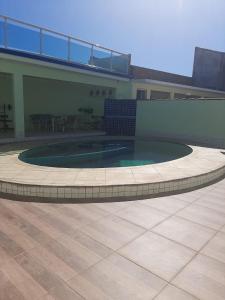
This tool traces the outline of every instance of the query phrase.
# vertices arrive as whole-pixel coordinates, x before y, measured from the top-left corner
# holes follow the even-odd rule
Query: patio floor
[[[209,300],[220,300],[225,299],[225,179],[208,187],[187,193],[159,198],[125,202],[70,204],[19,202],[0,198],[0,300],[12,299],[19,300],[50,300],[57,299],[61,300],[82,299],[99,300],[103,299],[144,300],[192,300],[196,299]]]

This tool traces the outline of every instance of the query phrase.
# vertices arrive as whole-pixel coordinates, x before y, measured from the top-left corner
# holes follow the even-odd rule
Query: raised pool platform
[[[105,200],[116,199],[149,197],[159,195],[176,193],[197,188],[211,183],[224,177],[225,173],[225,156],[220,149],[215,149],[202,147],[190,146],[193,150],[192,153],[182,158],[167,162],[149,165],[129,167],[109,168],[69,168],[64,168],[46,167],[28,164],[18,159],[19,151],[14,152],[9,150],[0,155],[0,193],[10,197],[15,196],[24,198],[28,197],[38,201],[58,200],[81,201],[86,199]]]

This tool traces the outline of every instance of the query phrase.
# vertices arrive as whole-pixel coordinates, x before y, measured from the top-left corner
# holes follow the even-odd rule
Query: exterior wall
[[[147,98],[151,98],[151,91],[161,91],[170,93],[170,98],[173,99],[175,93],[185,94],[202,97],[220,98],[225,95],[218,92],[210,91],[195,90],[190,87],[183,87],[173,86],[166,83],[149,83],[126,79],[108,75],[95,73],[38,61],[26,58],[13,57],[5,54],[4,56],[0,55],[0,73],[8,73],[8,78],[14,78],[11,82],[3,76],[0,77],[0,101],[6,98],[12,101],[13,107],[15,112],[14,116],[16,133],[17,137],[23,137],[24,131],[23,126],[24,113],[23,108],[25,108],[25,122],[27,129],[29,126],[29,114],[36,113],[67,114],[76,113],[79,106],[93,105],[95,115],[103,115],[103,97],[90,97],[90,89],[112,89],[114,93],[112,97],[118,99],[135,99],[137,88],[147,89]],[[195,132],[197,138],[199,129],[199,137],[207,138],[208,136],[219,140],[224,132],[224,127],[221,122],[220,116],[224,117],[222,110],[224,110],[223,101],[209,101],[205,102],[201,101],[185,101],[180,100],[178,101],[161,101],[145,102],[148,104],[141,104],[138,116],[141,115],[140,123],[137,121],[137,135],[147,135],[153,132],[158,132],[158,134],[168,134],[192,136],[192,132]],[[214,123],[211,126],[209,120],[213,119]],[[173,123],[178,119],[179,123]],[[141,112],[144,106],[144,113]],[[172,115],[163,115],[167,113]],[[196,126],[199,121],[199,127]],[[184,128],[184,132],[180,129]]]
[[[136,99],[137,88],[138,89],[146,89],[147,91],[147,99],[150,99],[151,97],[151,90],[166,92],[170,93],[170,94],[172,93],[172,89],[169,87],[168,87],[161,85],[155,85],[144,83],[138,83],[133,81],[132,84],[132,99]]]
[[[6,110],[6,114],[7,114],[10,120],[12,120],[14,119],[14,115],[13,111],[14,111],[13,99],[13,95],[12,90],[13,90],[12,85],[12,76],[8,75],[10,74],[0,73],[0,115],[1,115],[3,108],[3,106],[4,104],[13,106],[12,107],[12,110]],[[13,123],[10,123],[9,127],[11,128],[13,127]],[[1,129],[2,125],[0,122],[0,127]]]
[[[150,136],[171,138],[182,141],[183,140],[187,142],[194,142],[225,147],[225,128],[224,124],[225,116],[225,100],[175,100],[167,101],[162,100],[160,101],[138,101],[137,109],[136,132],[136,136],[148,137]]]
[[[126,83],[122,82],[118,82],[116,86],[116,91],[115,98],[118,99],[131,99],[132,97],[132,85],[130,81]]]
[[[0,73],[6,73],[13,78],[12,83],[11,93],[13,101],[13,107],[17,108],[14,116],[16,137],[23,138],[25,129],[22,122],[24,118],[23,108],[25,104],[25,117],[26,127],[28,127],[29,119],[28,115],[33,112],[47,113],[51,110],[52,111],[68,114],[67,113],[72,107],[75,111],[80,104],[85,105],[92,101],[92,104],[95,104],[96,115],[101,115],[103,111],[103,98],[94,99],[88,95],[90,86],[93,89],[99,88],[104,89],[110,89],[114,91],[111,97],[120,99],[131,97],[131,87],[129,79],[120,77],[113,75],[103,74],[87,70],[82,70],[71,67],[63,66],[52,63],[41,62],[28,58],[23,58],[6,54],[0,54]],[[4,82],[0,77],[0,84],[5,86]],[[49,82],[49,79],[56,80],[54,84]],[[35,81],[27,78],[37,78]],[[7,93],[6,91],[1,93]]]
[[[225,91],[225,53],[216,51],[208,50],[209,49],[195,48],[195,54],[193,72],[193,83],[197,86],[215,89],[221,90]]]
[[[151,90],[158,91],[166,92],[170,93],[170,99],[173,99],[175,93],[184,94],[188,95],[199,96],[199,98],[203,97],[210,98],[225,98],[225,93],[221,93],[214,91],[205,91],[197,90],[186,87],[179,87],[169,86],[164,83],[160,84],[154,84],[150,83],[138,82],[133,81],[132,84],[132,99],[136,99],[136,95],[137,89],[146,89],[147,91],[147,99],[151,98]]]
[[[78,109],[81,107],[89,107],[94,109],[93,115],[99,116],[103,116],[104,112],[104,99],[108,96],[102,96],[102,91],[106,91],[107,95],[110,89],[113,93],[111,97],[115,97],[115,90],[110,88],[79,84],[62,81],[52,80],[40,78],[28,77],[24,77],[24,90],[25,120],[26,130],[29,130],[30,122],[30,115],[35,114],[42,114],[65,115],[79,115]],[[90,91],[94,91],[94,95],[90,96]],[[97,89],[100,93],[100,95],[96,96]]]

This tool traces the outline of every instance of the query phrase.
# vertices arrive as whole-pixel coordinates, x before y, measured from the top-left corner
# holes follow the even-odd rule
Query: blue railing
[[[43,56],[50,57],[68,62],[72,62],[84,65],[87,65],[94,68],[98,68],[117,73],[128,74],[131,56],[128,54],[121,53],[98,45],[47,29],[43,28],[20,21],[4,16],[0,16],[0,47],[3,48],[21,51],[36,54]]]

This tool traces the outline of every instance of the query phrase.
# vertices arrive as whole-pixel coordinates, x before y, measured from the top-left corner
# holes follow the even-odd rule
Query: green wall
[[[103,115],[103,100],[107,97],[103,96],[90,97],[90,89],[94,90],[98,89],[101,91],[110,89],[114,91],[111,97],[122,99],[131,97],[132,90],[129,79],[125,79],[117,76],[101,74],[96,72],[80,70],[49,63],[41,62],[26,58],[20,58],[5,54],[0,60],[0,73],[7,73],[15,78],[23,78],[24,82],[24,104],[25,110],[24,114],[25,124],[25,130],[29,132],[30,120],[29,115],[37,113],[49,113],[59,115],[76,114],[78,107],[83,107],[90,106],[94,108],[94,115]],[[24,130],[20,123],[23,113],[17,109],[14,119],[18,121],[15,126],[18,130],[16,132],[17,137],[21,138],[24,134]],[[6,93],[1,87],[6,86],[3,80],[0,78],[0,87],[4,98]],[[19,100],[18,91],[15,91],[14,98]],[[10,88],[13,100],[13,85]]]
[[[186,139],[199,142],[203,142],[209,144],[225,144],[225,100],[190,100],[186,101],[178,100],[163,101],[159,100],[160,101],[138,101],[137,110],[136,136],[152,136],[171,137],[181,139]]]
[[[7,110],[6,112],[8,115],[10,120],[13,120],[13,97],[12,80],[12,76],[9,74],[0,73],[0,114],[1,114],[3,107],[2,108],[3,104],[4,104],[8,105],[9,103],[12,107],[12,110]],[[11,127],[14,125],[12,124],[9,126]],[[1,127],[1,123],[0,125]]]
[[[30,121],[30,115],[42,113],[46,114],[61,115],[75,115],[79,114],[78,109],[81,107],[89,107],[94,108],[93,115],[99,116],[103,116],[104,112],[104,100],[107,96],[110,89],[113,93],[112,96],[114,98],[115,90],[111,88],[87,85],[79,84],[57,80],[51,80],[40,78],[24,77],[24,89],[25,111],[25,125],[26,129],[29,129]],[[90,96],[90,91],[93,91],[94,95]],[[107,95],[101,95],[104,90]],[[100,93],[97,97],[96,92],[97,90]]]

